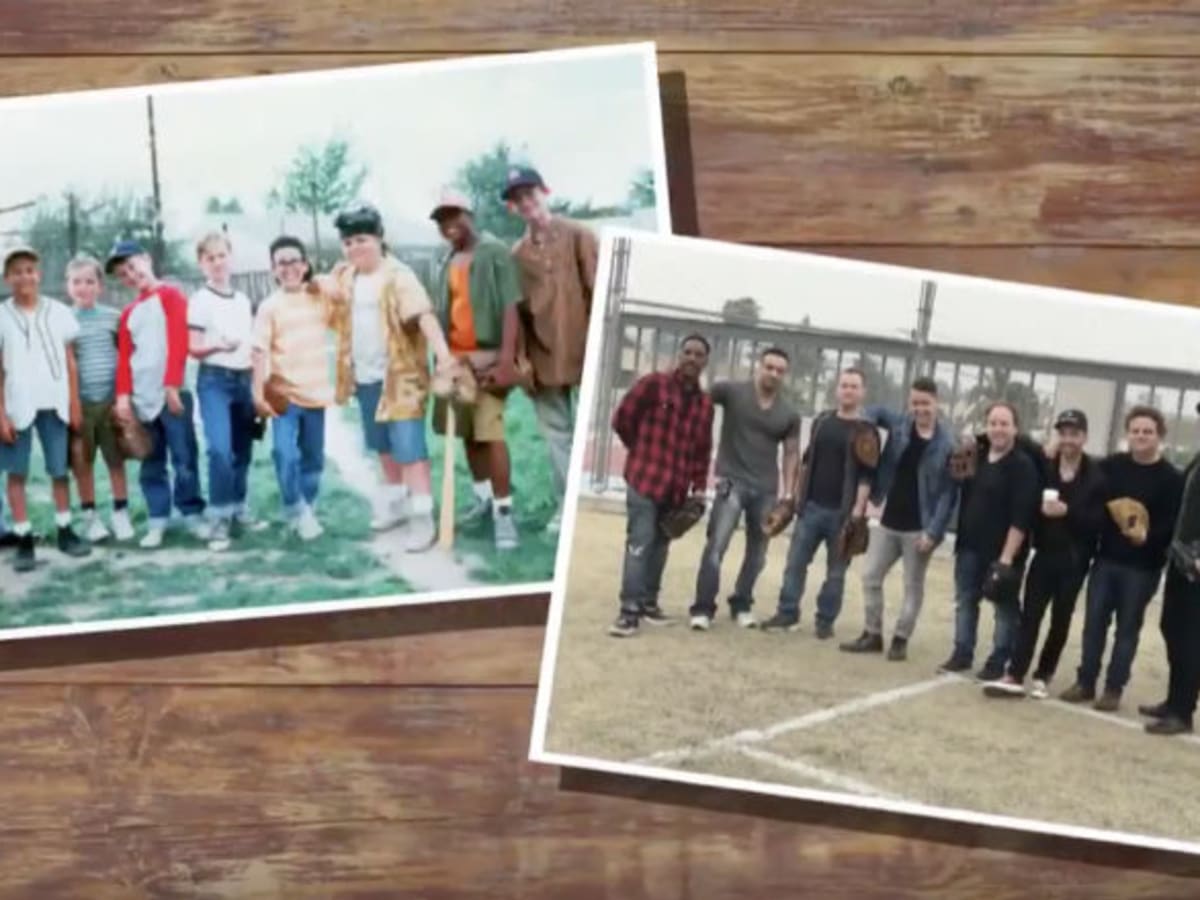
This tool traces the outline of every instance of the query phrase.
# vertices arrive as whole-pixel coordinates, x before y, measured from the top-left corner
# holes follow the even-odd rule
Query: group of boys
[[[885,652],[883,580],[901,561],[905,596],[885,654],[890,661],[904,661],[922,607],[927,569],[934,552],[953,529],[955,616],[953,649],[938,671],[964,673],[973,667],[981,603],[988,599],[996,617],[991,651],[977,675],[987,697],[1046,697],[1067,638],[1078,596],[1087,582],[1081,664],[1062,700],[1115,712],[1129,679],[1146,610],[1167,570],[1161,627],[1172,669],[1168,699],[1139,709],[1151,734],[1190,732],[1200,685],[1200,485],[1196,477],[1200,455],[1182,473],[1163,456],[1166,420],[1153,406],[1134,406],[1124,420],[1128,449],[1099,459],[1085,452],[1089,424],[1082,410],[1064,410],[1055,419],[1052,439],[1042,446],[1021,433],[1018,411],[1010,402],[996,401],[986,409],[984,433],[957,439],[939,413],[937,383],[925,376],[913,380],[905,411],[864,405],[866,374],[853,366],[838,373],[835,407],[816,416],[801,454],[800,415],[782,394],[790,359],[779,347],[762,351],[750,381],[700,384],[711,348],[703,335],[685,337],[673,370],[644,376],[630,388],[614,413],[612,428],[626,447],[627,530],[619,613],[608,633],[632,637],[643,623],[658,625],[672,621],[659,604],[663,574],[680,515],[699,521],[708,493],[715,405],[723,410],[715,463],[715,489],[689,618],[692,630],[709,631],[716,616],[721,563],[739,522],[744,522],[745,555],[729,604],[731,619],[741,627],[779,633],[798,630],[807,571],[820,545],[826,545],[826,576],[816,598],[816,637],[830,640],[841,609],[846,574],[853,556],[864,551],[864,630],[840,650],[860,654]],[[768,542],[790,523],[792,530],[776,612],[760,624],[752,614],[753,588],[764,564]],[[1025,685],[1047,608],[1052,620],[1028,690]],[[1102,690],[1097,692],[1107,638],[1115,619],[1115,639]],[[856,548],[847,536],[866,528],[871,515],[879,514],[865,547]],[[863,436],[872,432],[880,439],[873,453]]]
[[[270,423],[273,459],[285,522],[304,541],[324,533],[315,512],[325,458],[325,410],[357,399],[366,448],[380,457],[381,481],[371,525],[380,532],[406,525],[405,550],[423,553],[437,541],[425,418],[434,385],[473,377],[480,391],[468,404],[448,395],[435,401],[435,430],[445,433],[447,403],[456,405],[456,435],[464,440],[475,485],[469,522],[493,519],[496,547],[511,550],[519,541],[512,510],[510,462],[505,443],[504,396],[519,385],[533,398],[560,497],[565,483],[596,263],[597,243],[588,228],[549,211],[546,185],[535,169],[510,169],[501,198],[526,222],[526,232],[512,250],[476,227],[470,201],[447,190],[431,215],[449,246],[429,286],[387,250],[381,214],[364,204],[335,217],[344,257],[327,275],[315,274],[302,240],[284,235],[268,248],[276,290],[254,309],[249,297],[232,287],[231,244],[224,233],[207,234],[195,248],[206,283],[190,297],[156,276],[152,257],[137,241],[118,240],[103,265],[92,257],[78,256],[67,266],[66,287],[72,307],[42,294],[39,254],[31,247],[12,248],[4,257],[3,274],[13,296],[0,307],[0,471],[6,471],[11,530],[0,521],[0,545],[16,548],[15,569],[27,572],[37,565],[25,494],[35,432],[53,485],[59,550],[71,556],[88,556],[95,541],[133,539],[125,471],[128,428],[145,436],[138,477],[148,513],[141,548],[161,547],[174,508],[186,529],[216,552],[226,550],[240,534],[264,527],[248,504],[248,477],[255,444]],[[96,513],[94,463],[98,450],[107,465],[113,505],[109,526]],[[107,274],[136,294],[122,311],[98,303]],[[207,452],[207,499],[202,493],[195,419],[197,406]],[[72,524],[69,471],[73,471],[83,513],[82,534]],[[188,357],[198,362],[194,393],[185,386]],[[548,527],[557,532],[560,512]]]

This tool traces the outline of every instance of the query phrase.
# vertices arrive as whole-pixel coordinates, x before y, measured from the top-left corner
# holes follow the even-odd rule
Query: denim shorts
[[[31,426],[18,433],[15,444],[0,443],[0,469],[21,477],[27,477],[30,469],[34,431],[36,431],[43,454],[47,473],[52,480],[66,479],[68,475],[68,426],[52,410],[40,410]]]
[[[426,425],[424,419],[410,419],[386,422],[376,421],[376,413],[382,391],[382,382],[356,385],[356,394],[360,408],[365,443],[368,449],[377,453],[388,453],[398,464],[410,464],[424,461],[429,458],[426,437]]]

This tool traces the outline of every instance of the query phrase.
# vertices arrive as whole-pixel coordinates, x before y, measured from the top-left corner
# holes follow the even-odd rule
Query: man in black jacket
[[[1153,720],[1144,727],[1149,734],[1172,735],[1191,732],[1200,689],[1200,552],[1200,478],[1196,477],[1200,467],[1200,454],[1196,454],[1184,471],[1185,484],[1180,509],[1173,536],[1163,600],[1160,628],[1165,641],[1170,670],[1168,696],[1162,704],[1139,707],[1139,713]]]
[[[1178,511],[1183,478],[1178,469],[1162,457],[1162,442],[1167,430],[1163,414],[1151,406],[1136,406],[1127,414],[1125,422],[1129,451],[1110,455],[1101,465],[1108,487],[1106,497],[1111,501],[1136,502],[1145,510],[1148,520],[1116,521],[1118,512],[1104,517],[1095,564],[1089,577],[1081,662],[1075,684],[1061,696],[1064,701],[1075,703],[1094,701],[1096,710],[1110,712],[1118,710],[1122,693],[1129,679],[1147,606],[1155,594],[1164,568]],[[1101,669],[1109,625],[1115,616],[1116,633],[1102,697],[1096,699],[1095,688]]]
[[[1077,600],[1093,558],[1105,511],[1105,488],[1098,462],[1084,452],[1088,428],[1087,416],[1080,410],[1066,410],[1054,421],[1057,449],[1043,466],[1042,483],[1044,487],[1040,514],[1035,522],[1033,537],[1034,556],[1026,579],[1018,639],[1005,677],[984,686],[985,695],[996,697],[1025,696],[1024,680],[1036,650],[1040,627],[1048,605],[1051,610],[1050,627],[1028,692],[1036,699],[1045,699],[1067,638]]]

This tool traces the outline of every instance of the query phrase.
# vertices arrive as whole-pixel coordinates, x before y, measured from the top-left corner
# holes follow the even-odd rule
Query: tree
[[[508,175],[509,169],[522,164],[507,141],[500,140],[489,150],[463,165],[456,174],[455,184],[470,200],[474,209],[474,218],[479,228],[509,243],[516,241],[523,234],[524,226],[520,219],[510,212],[501,197]]]
[[[291,212],[307,213],[312,220],[314,256],[320,258],[320,216],[332,215],[357,196],[367,175],[366,167],[353,165],[349,144],[346,140],[332,139],[322,146],[304,145],[298,150],[285,174],[281,185],[271,190],[267,199],[268,206],[273,208],[282,207]]]
[[[967,408],[964,418],[967,425],[980,428],[984,426],[984,417],[988,406],[997,401],[1011,402],[1017,409],[1023,431],[1035,430],[1053,411],[1053,402],[1043,400],[1029,384],[1012,380],[1013,371],[1006,367],[981,367],[979,382],[967,394]]]
[[[761,305],[752,297],[728,299],[723,305],[721,314],[724,321],[743,325],[754,326],[761,320]]]
[[[647,167],[638,171],[634,177],[629,187],[628,198],[629,205],[635,209],[641,209],[654,208],[656,204],[656,190],[653,170]]]
[[[42,256],[42,267],[48,286],[58,283],[71,256],[73,242],[75,252],[88,254],[103,260],[117,239],[134,239],[151,248],[154,239],[153,212],[149,200],[126,192],[122,194],[104,194],[90,198],[71,193],[56,201],[42,201],[28,212],[20,229],[22,239],[36,248]],[[159,266],[161,275],[178,278],[192,277],[195,270],[185,241],[167,240],[164,244],[165,255]]]

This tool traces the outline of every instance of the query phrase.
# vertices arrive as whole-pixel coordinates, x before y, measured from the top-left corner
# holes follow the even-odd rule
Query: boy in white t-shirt
[[[39,255],[29,247],[11,249],[3,259],[3,275],[13,297],[0,305],[0,468],[8,472],[7,493],[18,543],[14,569],[19,572],[30,572],[36,565],[33,536],[27,510],[26,483],[30,468],[33,435],[36,430],[52,486],[56,510],[57,544],[61,552],[74,557],[88,556],[92,550],[71,528],[68,456],[69,428],[79,428],[82,416],[73,343],[80,329],[69,307],[40,293]]]
[[[203,237],[197,244],[197,258],[207,283],[190,297],[188,307],[189,353],[200,362],[196,388],[207,447],[208,464],[209,510],[213,523],[209,547],[216,552],[229,549],[232,534],[258,525],[250,519],[247,501],[247,478],[252,456],[256,415],[252,391],[252,344],[254,315],[249,297],[231,287],[231,245],[226,235],[214,232]]]

